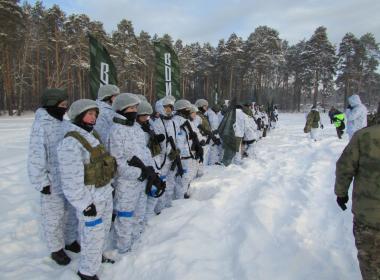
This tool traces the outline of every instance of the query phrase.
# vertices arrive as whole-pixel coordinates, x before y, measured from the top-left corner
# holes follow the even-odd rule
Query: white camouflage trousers
[[[255,158],[256,154],[255,153],[255,143],[250,143],[252,144],[244,144],[244,154],[247,158],[251,159]]]
[[[92,217],[84,216],[82,211],[77,211],[77,214],[79,222],[79,229],[81,240],[81,251],[79,265],[79,270],[82,274],[90,276],[96,275],[100,267],[106,239],[107,239],[110,228],[113,208],[112,197],[112,193],[109,193],[105,199],[101,201],[95,201],[94,204],[98,215]]]
[[[188,158],[190,159],[183,159],[181,160],[184,171],[184,173],[182,177],[178,176],[175,178],[176,182],[174,189],[174,193],[173,195],[174,199],[183,199],[184,195],[187,191],[189,187],[194,170],[191,168],[193,168],[192,163],[193,158]]]
[[[209,150],[208,161],[208,165],[213,165],[221,160],[220,155],[220,146],[222,145],[215,145],[211,144]]]
[[[55,252],[64,248],[65,244],[68,245],[77,240],[78,234],[77,227],[78,229],[78,222],[75,209],[66,199],[63,194],[51,194],[49,195],[41,194],[41,215],[43,235],[47,243],[47,246],[50,252]]]
[[[116,212],[116,218],[114,224],[116,243],[116,247],[121,255],[122,254],[130,251],[133,243],[133,239],[137,237],[133,235],[140,231],[140,224],[144,219],[147,197],[145,193],[146,180],[142,182],[138,181],[129,181],[117,182],[115,190],[115,198],[114,200]]]
[[[164,194],[160,197],[158,198],[157,203],[155,208],[155,212],[157,213],[161,212],[164,208],[171,207],[172,205],[172,201],[174,197],[174,191],[176,183],[176,180],[175,175],[177,171],[176,167],[175,170],[171,171],[170,168],[172,164],[170,161],[164,165],[160,171],[160,176],[166,183],[166,190]]]

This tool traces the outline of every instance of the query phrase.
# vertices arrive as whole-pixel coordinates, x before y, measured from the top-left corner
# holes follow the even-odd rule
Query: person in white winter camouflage
[[[192,105],[190,109],[190,115],[189,119],[191,126],[192,130],[195,134],[196,135],[201,147],[202,147],[203,153],[203,162],[201,161],[199,157],[196,157],[192,158],[190,167],[189,167],[188,171],[190,174],[190,183],[196,178],[202,176],[203,176],[204,167],[203,163],[205,159],[206,153],[205,155],[205,150],[207,137],[203,135],[202,134],[199,128],[202,121],[198,114],[199,110],[198,109],[195,105]],[[192,185],[190,184],[186,193],[185,194],[185,198],[190,197],[191,193],[190,186]],[[195,154],[194,151],[193,154]]]
[[[244,134],[242,143],[242,147],[243,151],[242,153],[243,157],[253,158],[254,156],[254,146],[256,141],[258,141],[259,137],[257,127],[257,125],[253,117],[252,108],[252,102],[248,101],[247,101],[242,105],[242,110],[244,114]]]
[[[103,85],[99,87],[98,94],[98,98],[96,101],[99,108],[99,114],[94,128],[100,136],[102,143],[106,144],[107,142],[109,131],[113,123],[113,118],[115,114],[112,108],[112,104],[116,96],[120,94],[120,90],[117,86],[108,84],[110,85]]]
[[[187,100],[182,99],[176,101],[174,105],[174,109],[176,113],[173,119],[175,123],[177,131],[176,144],[177,148],[179,149],[182,167],[183,167],[183,175],[176,178],[176,183],[174,193],[174,199],[180,199],[185,198],[185,195],[190,185],[192,173],[191,171],[192,165],[192,159],[197,159],[203,161],[203,149],[200,144],[196,134],[193,130],[193,127],[190,121],[190,111],[193,105]]]
[[[169,95],[156,102],[155,110],[160,114],[160,117],[155,119],[152,123],[152,126],[156,134],[161,134],[165,135],[165,141],[160,143],[161,151],[159,155],[153,158],[162,178],[166,180],[166,190],[164,195],[159,198],[156,207],[156,213],[160,213],[165,207],[171,207],[176,183],[176,177],[182,177],[183,173],[183,170],[180,158],[180,151],[176,148],[177,133],[178,129],[173,120],[174,103],[175,99]]]
[[[157,175],[153,166],[154,164],[149,150],[146,145],[146,141],[144,133],[141,128],[136,122],[137,112],[137,107],[140,101],[135,95],[127,93],[122,93],[116,97],[112,107],[116,113],[109,137],[109,149],[111,154],[116,158],[117,164],[117,174],[115,178],[115,195],[114,202],[117,215],[114,224],[116,239],[116,247],[119,254],[124,254],[130,251],[134,240],[139,237],[133,235],[141,229],[137,221],[145,215],[145,207],[138,207],[143,201],[147,199],[146,193],[152,185],[161,186],[162,182]]]
[[[58,164],[57,149],[58,143],[64,138],[64,127],[66,122],[63,118],[67,108],[67,101],[68,97],[65,91],[60,89],[47,89],[42,96],[42,107],[37,110],[30,137],[28,164],[28,172],[30,181],[35,188],[41,193],[41,212],[42,228],[45,239],[52,258],[55,262],[61,265],[66,265],[70,263],[70,259],[63,249],[66,244],[66,249],[78,253],[80,250],[80,246],[77,241],[77,221],[73,207],[69,204],[63,194]]]
[[[113,262],[102,256],[106,239],[110,228],[112,212],[112,188],[110,184],[116,170],[116,160],[107,153],[105,147],[101,144],[100,137],[93,128],[96,122],[99,110],[96,102],[88,99],[82,99],[74,102],[70,107],[68,115],[72,123],[68,128],[65,137],[58,146],[58,151],[59,169],[61,173],[63,191],[67,199],[76,209],[79,222],[79,228],[81,244],[81,251],[78,274],[82,280],[98,280],[97,273],[102,262]]]
[[[349,139],[351,139],[354,133],[358,130],[363,128],[367,126],[367,109],[362,103],[360,99],[359,95],[355,94],[348,98],[348,101],[349,105],[346,111],[347,129],[347,133],[349,137]]]
[[[157,164],[153,161],[153,157],[160,155],[161,151],[160,143],[164,142],[165,138],[165,134],[156,134],[153,129],[150,121],[150,117],[153,113],[153,109],[151,105],[146,101],[142,101],[138,106],[137,115],[137,122],[143,132],[145,139],[145,145],[150,152],[151,162],[155,164],[152,165],[157,174],[159,174],[159,170]],[[147,197],[141,196],[137,208],[141,207],[144,211],[136,211],[136,212],[145,214],[137,219],[138,226],[134,234],[136,240],[140,235],[144,229],[149,219],[155,215],[155,208],[159,198],[157,196],[157,187],[152,184],[152,189],[150,192],[146,193]],[[160,175],[160,179],[164,182],[166,181],[166,177]],[[150,157],[147,153],[146,158]]]
[[[204,161],[200,165],[200,175],[204,174],[203,173],[203,165],[209,165],[209,154],[211,146],[214,144],[213,139],[220,145],[220,140],[215,137],[212,132],[211,126],[207,115],[208,109],[208,101],[204,99],[197,99],[194,105],[197,109],[196,115],[194,118],[193,123],[197,129],[198,129],[205,141],[203,146],[204,156]]]
[[[221,110],[219,105],[215,105],[213,106],[207,110],[207,114],[213,136],[215,137],[213,141],[212,139],[210,143],[210,148],[208,157],[206,160],[208,165],[213,165],[220,162],[221,147],[221,141],[218,132],[218,128],[221,122],[220,111]]]

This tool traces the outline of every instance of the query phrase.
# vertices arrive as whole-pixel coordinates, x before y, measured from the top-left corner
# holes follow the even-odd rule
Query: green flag
[[[106,48],[102,45],[92,36],[88,34],[89,38],[90,60],[90,93],[92,98],[96,100],[98,90],[101,85],[110,84],[117,85],[117,78],[116,69]]]
[[[222,163],[227,167],[231,162],[237,151],[237,143],[239,140],[235,136],[234,128],[233,127],[236,121],[236,99],[233,99],[230,103],[227,110],[225,111],[223,119],[218,128],[218,132],[222,140],[224,153],[223,152],[223,156]]]
[[[158,41],[154,43],[155,54],[156,60],[156,81],[155,85],[156,91],[156,95],[157,99],[163,98],[165,96],[172,96],[176,98],[176,99],[180,99],[180,69],[179,64],[178,57],[174,50],[163,41]]]

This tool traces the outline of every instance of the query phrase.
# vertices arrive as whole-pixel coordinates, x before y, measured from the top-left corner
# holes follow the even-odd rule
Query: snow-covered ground
[[[219,166],[208,167],[204,175],[192,184],[192,199],[176,201],[173,206],[152,219],[135,250],[115,264],[104,264],[99,274],[101,279],[144,279],[181,280],[194,279],[198,280],[243,279],[268,280],[277,279],[298,280],[312,279],[351,280],[360,279],[352,230],[352,214],[348,211],[342,212],[335,202],[335,196],[333,192],[335,163],[348,141],[346,134],[343,140],[338,140],[334,129],[323,115],[325,128],[322,132],[322,140],[315,143],[308,139],[303,130],[305,118],[303,114],[280,114],[280,125],[257,145],[257,160],[246,160],[243,165],[224,168]],[[40,233],[39,212],[39,194],[29,185],[26,170],[28,138],[33,116],[26,117],[0,118],[0,279],[76,279],[78,255],[69,253],[73,260],[68,267],[60,267],[51,260]]]

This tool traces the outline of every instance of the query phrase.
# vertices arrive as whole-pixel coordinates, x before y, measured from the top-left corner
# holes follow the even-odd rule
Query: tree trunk
[[[346,78],[344,92],[344,99],[343,104],[344,102],[344,106],[343,110],[345,110],[347,107],[347,100],[349,93],[349,82]]]
[[[10,59],[9,48],[7,45],[5,48],[5,58],[4,77],[4,91],[5,95],[6,107],[8,111],[9,116],[13,116],[13,98],[12,94],[13,86],[13,81],[11,73],[11,64]]]
[[[316,69],[315,76],[314,87],[313,102],[313,106],[316,106],[317,105],[318,97],[318,92],[319,78],[319,74],[317,70]]]
[[[233,67],[231,67],[230,75],[229,84],[229,98],[231,101],[232,97],[232,91],[233,75]]]

